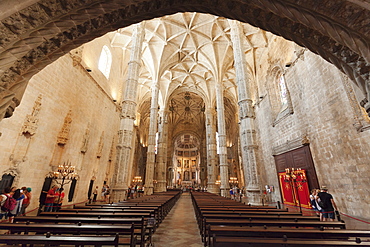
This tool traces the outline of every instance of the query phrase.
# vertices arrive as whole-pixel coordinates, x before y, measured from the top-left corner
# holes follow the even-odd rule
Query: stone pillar
[[[159,91],[158,84],[156,81],[152,86],[152,94],[150,114],[150,122],[149,129],[148,142],[147,161],[146,165],[145,186],[144,184],[145,189],[144,191],[146,195],[151,195],[154,191],[154,186],[153,182],[154,178],[155,158],[155,151],[156,139],[158,112],[158,99]]]
[[[168,126],[168,112],[163,110],[162,109],[159,113],[158,131],[159,135],[158,145],[157,158],[157,167],[156,171],[157,175],[157,184],[155,188],[156,193],[157,192],[161,192],[166,191],[166,186],[167,160],[167,156]]]
[[[216,134],[215,121],[214,117],[215,113],[214,109],[209,108],[205,110],[206,120],[206,130],[207,152],[207,175],[208,179],[207,184],[207,191],[213,193],[219,193],[219,191],[218,187],[215,183],[217,179],[218,174],[217,165],[217,157]]]
[[[226,133],[225,123],[224,104],[224,94],[222,84],[218,83],[216,86],[216,97],[218,125],[218,129],[219,151],[220,174],[221,185],[220,188],[221,192],[221,196],[229,197],[229,175],[227,157]]]
[[[258,147],[256,143],[255,119],[254,109],[252,105],[251,93],[248,87],[249,78],[248,77],[247,64],[245,60],[245,56],[243,46],[243,30],[240,26],[240,22],[229,20],[231,31],[230,33],[233,46],[234,58],[234,62],[235,66],[237,83],[240,125],[240,138],[242,159],[244,170],[247,195],[250,204],[257,205],[261,204],[262,195],[261,194],[261,189],[258,172],[256,155]]]
[[[131,148],[134,146],[133,139],[135,114],[136,110],[136,98],[138,81],[141,64],[141,57],[142,45],[144,37],[144,23],[135,25],[132,36],[132,46],[130,56],[130,60],[128,64],[128,75],[125,87],[122,104],[122,111],[120,117],[120,128],[118,135],[117,151],[115,167],[115,173],[112,180],[112,201],[124,200],[126,191],[131,179],[128,175],[129,167],[132,166],[132,160],[131,156],[133,155]]]

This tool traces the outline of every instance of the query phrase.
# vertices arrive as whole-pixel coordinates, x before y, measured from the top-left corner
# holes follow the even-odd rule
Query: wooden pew
[[[244,247],[248,246],[259,247],[275,247],[279,246],[284,247],[315,247],[319,246],[324,247],[354,246],[370,246],[370,242],[357,242],[353,240],[352,241],[346,240],[321,240],[291,239],[282,238],[278,239],[269,239],[247,238],[225,237],[214,237],[212,242],[211,247]]]
[[[300,222],[282,220],[278,221],[268,220],[247,220],[231,219],[233,220],[225,219],[208,219],[204,218],[204,223],[203,221],[202,228],[201,232],[205,246],[207,243],[207,239],[209,235],[208,230],[208,226],[217,225],[231,226],[248,227],[254,227],[258,226],[269,227],[293,227],[297,228],[302,227],[306,228],[308,227],[313,228],[332,227],[341,229],[345,229],[345,223],[339,222],[333,222],[327,221],[329,222],[313,221],[298,221]]]
[[[87,217],[61,217],[39,216],[19,216],[14,218],[14,223],[24,222],[24,223],[28,224],[31,222],[35,223],[54,224],[79,224],[77,225],[87,224],[110,225],[111,228],[114,224],[113,230],[116,225],[121,225],[134,224],[135,229],[134,234],[139,237],[137,240],[137,242],[144,246],[146,242],[151,243],[152,235],[154,232],[153,228],[147,228],[144,218],[111,218],[105,217],[107,218]]]
[[[24,246],[28,244],[32,245],[35,244],[41,244],[45,246],[55,245],[69,245],[82,246],[86,245],[101,246],[109,245],[118,246],[119,242],[119,236],[55,236],[23,235],[0,235],[0,243],[9,245],[20,244]]]
[[[106,225],[86,225],[64,224],[39,224],[17,223],[0,223],[0,229],[5,230],[3,229],[9,230],[11,234],[18,233],[22,233],[27,234],[32,233],[45,234],[68,234],[79,235],[83,234],[106,235],[124,235],[129,237],[127,238],[119,237],[119,245],[126,245],[131,247],[135,247],[137,240],[136,236],[134,236],[134,224],[128,225],[115,225],[114,227]]]
[[[41,212],[40,215],[41,216],[64,217],[90,217],[111,218],[137,218],[141,217],[148,218],[153,216],[152,214],[147,212],[143,213],[120,212],[118,213],[112,212],[114,213],[104,212],[80,212],[76,211],[78,212]]]
[[[247,214],[262,215],[285,215],[298,216],[302,216],[302,213],[298,212],[291,212],[283,211],[285,212],[275,211],[268,211],[256,210],[258,211],[250,210],[231,210],[225,209],[223,210],[201,210],[202,214],[222,214],[226,213],[232,215],[243,215]]]
[[[350,238],[370,238],[370,231],[361,230],[333,229],[302,229],[276,228],[272,227],[266,228],[254,227],[226,226],[213,225],[208,227],[208,243],[212,243],[211,236],[224,237],[248,237],[259,238],[263,237],[274,238],[300,238],[305,239],[309,238],[314,239],[334,239],[347,240]]]
[[[150,217],[154,217],[157,222],[160,222],[164,219],[162,219],[157,207],[152,207],[148,209],[146,208],[137,209],[129,208],[115,208],[111,209],[105,208],[89,208],[91,209],[85,208],[65,208],[60,210],[59,212],[60,212],[67,213],[65,212],[74,213],[95,213],[93,214],[100,213],[112,214],[127,213],[149,213]],[[40,215],[48,215],[45,213],[40,213]]]

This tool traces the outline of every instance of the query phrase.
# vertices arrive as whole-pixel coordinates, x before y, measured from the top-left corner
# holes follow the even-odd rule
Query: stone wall
[[[369,131],[357,131],[356,124],[358,119],[369,121],[365,117],[360,115],[358,106],[351,101],[349,88],[356,86],[351,82],[349,82],[350,87],[346,87],[347,78],[336,68],[318,56],[306,50],[295,49],[292,43],[280,40],[275,42],[271,42],[269,51],[260,61],[261,65],[259,86],[261,94],[266,96],[256,108],[256,120],[261,142],[261,157],[263,180],[263,184],[275,185],[276,191],[271,195],[272,201],[281,200],[277,173],[273,153],[273,148],[303,137],[308,138],[314,164],[320,185],[326,185],[336,201],[340,211],[356,216],[369,218],[370,212],[369,204],[370,200],[368,196],[370,192],[368,185],[370,174],[370,154]],[[272,82],[270,77],[271,69],[275,64],[285,69],[285,79],[291,98],[294,113],[289,115],[273,126],[276,116],[272,111],[272,91],[267,89]],[[284,67],[289,57],[293,57],[293,63],[288,67]],[[297,58],[298,51],[302,54]],[[280,60],[276,55],[280,55]]]
[[[0,175],[7,171],[12,171],[11,175],[17,173],[15,186],[26,186],[32,188],[34,197],[30,209],[36,207],[45,176],[59,164],[68,161],[77,168],[77,172],[80,178],[78,180],[73,203],[87,199],[87,192],[91,178],[95,180],[95,184],[101,188],[103,181],[109,179],[111,175],[106,174],[115,157],[109,157],[116,152],[113,140],[117,141],[116,134],[119,127],[119,115],[120,111],[112,99],[89,74],[80,64],[73,66],[73,61],[70,55],[65,55],[34,76],[30,81],[20,105],[16,110],[13,116],[0,122],[0,130],[2,134],[0,138]],[[35,102],[40,94],[42,98],[37,117],[37,128],[34,134],[20,134],[26,115],[32,114]],[[65,145],[57,145],[57,138],[63,126],[66,115],[71,111],[70,131]],[[68,194],[69,184],[66,188],[66,197]],[[98,55],[101,50],[97,49]]]

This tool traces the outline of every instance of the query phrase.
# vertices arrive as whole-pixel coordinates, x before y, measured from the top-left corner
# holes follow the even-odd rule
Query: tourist
[[[98,187],[97,185],[93,192],[93,202],[96,202],[97,201]]]
[[[334,221],[335,217],[335,213],[334,210],[337,211],[338,211],[337,207],[331,194],[327,193],[328,190],[326,186],[322,186],[321,188],[321,192],[318,193],[318,203],[319,205],[322,209],[322,213],[323,221]]]
[[[110,189],[108,185],[106,185],[105,197],[105,201],[106,203],[110,203]]]
[[[105,194],[106,192],[107,186],[105,183],[102,188],[101,196],[101,200],[104,201],[106,200]]]
[[[45,201],[45,207],[44,211],[47,212],[51,212],[53,207],[54,201],[57,196],[56,195],[56,191],[58,188],[58,186],[57,185],[53,185],[51,189],[48,192]]]
[[[25,215],[26,211],[26,208],[30,205],[32,196],[32,192],[31,194],[32,189],[29,186],[28,188],[24,187],[22,188],[26,188],[23,191],[23,192],[25,196],[24,200],[23,200],[20,214],[23,215]]]
[[[53,207],[52,211],[55,212],[59,212],[63,202],[64,196],[65,198],[64,188],[59,188],[61,189],[57,189],[55,193],[55,199],[54,197]]]
[[[9,222],[12,223],[13,223],[14,217],[17,216],[20,211],[21,205],[22,199],[23,201],[24,196],[20,189],[17,189],[13,192],[15,193],[11,196],[16,200],[16,205],[13,209],[8,212]]]

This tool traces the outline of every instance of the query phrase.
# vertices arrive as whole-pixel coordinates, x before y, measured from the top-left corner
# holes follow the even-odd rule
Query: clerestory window
[[[110,72],[112,61],[112,57],[111,53],[109,49],[105,44],[102,49],[101,54],[99,59],[98,68],[104,75],[108,80]]]

